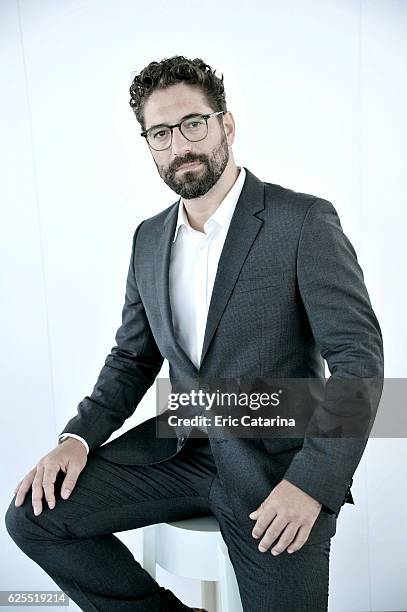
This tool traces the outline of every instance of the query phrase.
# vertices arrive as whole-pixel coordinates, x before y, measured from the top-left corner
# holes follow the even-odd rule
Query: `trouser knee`
[[[16,507],[15,504],[15,498],[14,496],[7,510],[4,518],[7,531],[12,539],[17,542],[26,538],[31,530],[30,521],[28,514],[27,504],[25,502],[22,506]]]
[[[44,540],[49,540],[58,535],[57,531],[50,521],[48,516],[45,516],[44,511],[38,516],[34,514],[31,500],[26,497],[23,504],[17,507],[15,505],[15,496],[11,502],[5,514],[4,520],[7,531],[12,539],[21,547],[26,542],[30,544],[30,549],[38,546],[42,546]]]

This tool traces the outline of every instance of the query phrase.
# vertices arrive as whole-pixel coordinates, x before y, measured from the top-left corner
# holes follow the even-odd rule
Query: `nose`
[[[184,155],[189,152],[191,152],[193,143],[184,137],[179,128],[174,128],[172,136],[172,151],[174,155]]]

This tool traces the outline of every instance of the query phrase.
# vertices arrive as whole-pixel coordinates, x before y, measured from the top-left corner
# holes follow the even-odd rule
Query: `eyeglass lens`
[[[180,128],[183,135],[190,141],[198,141],[204,139],[207,134],[207,123],[201,116],[186,118],[181,124]],[[171,140],[171,128],[164,126],[158,126],[148,131],[147,136],[148,142],[154,149],[159,150],[169,147]]]

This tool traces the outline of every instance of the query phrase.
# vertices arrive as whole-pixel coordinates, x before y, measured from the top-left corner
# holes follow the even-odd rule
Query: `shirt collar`
[[[238,167],[240,170],[238,177],[230,190],[221,203],[209,219],[205,222],[204,227],[206,230],[206,225],[211,219],[222,227],[228,227],[234,212],[236,205],[241,193],[245,179],[246,173],[244,167]],[[178,213],[177,222],[174,234],[173,243],[176,240],[179,228],[183,225],[192,229],[188,220],[182,199],[180,198],[178,209]]]

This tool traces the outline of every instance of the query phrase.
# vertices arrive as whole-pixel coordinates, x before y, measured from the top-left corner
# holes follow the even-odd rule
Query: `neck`
[[[204,232],[203,226],[206,222],[219,206],[230,190],[233,186],[239,175],[239,171],[232,157],[230,157],[227,165],[219,180],[205,195],[200,197],[186,200],[182,199],[183,204],[188,216],[188,220],[191,226],[198,231]]]

